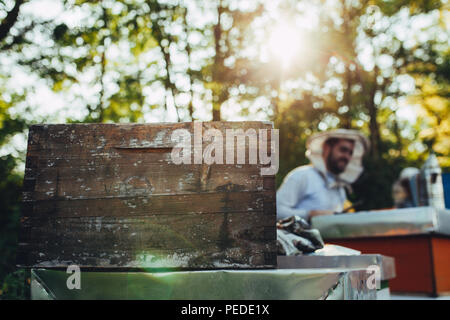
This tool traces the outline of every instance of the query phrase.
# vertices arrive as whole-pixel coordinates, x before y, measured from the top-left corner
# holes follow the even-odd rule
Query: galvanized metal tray
[[[371,266],[375,266],[379,267],[381,280],[387,280],[395,278],[396,275],[394,258],[378,254],[366,254],[362,255],[351,255],[329,256],[306,255],[298,256],[278,256],[277,260],[278,264],[278,269],[294,269],[329,268],[365,269],[369,268]]]
[[[333,269],[316,268],[312,269],[256,270],[219,270],[168,272],[153,273],[147,272],[81,272],[80,290],[67,288],[67,280],[71,275],[59,270],[41,269],[32,269],[31,294],[31,299],[106,299],[187,300],[205,300],[209,299],[218,300],[274,300],[278,299],[289,300],[304,300],[327,299],[341,300],[376,299],[376,290],[367,285],[370,276],[365,270],[338,268]]]
[[[324,239],[352,238],[371,237],[394,236],[425,234],[431,234],[450,235],[450,210],[436,209],[432,207],[417,207],[412,208],[372,211],[365,211],[347,214],[328,216],[318,216],[311,219],[312,227],[318,229]]]

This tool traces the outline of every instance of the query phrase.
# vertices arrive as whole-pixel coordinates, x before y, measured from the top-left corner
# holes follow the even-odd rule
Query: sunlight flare
[[[270,36],[268,43],[269,49],[271,53],[275,59],[279,60],[283,68],[287,67],[291,64],[293,59],[299,52],[300,45],[299,44],[300,33],[297,29],[290,25],[286,24],[281,24],[274,29]]]

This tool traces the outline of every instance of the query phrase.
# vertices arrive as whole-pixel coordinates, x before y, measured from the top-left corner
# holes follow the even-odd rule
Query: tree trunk
[[[368,97],[367,106],[370,119],[369,124],[370,134],[371,150],[371,154],[373,158],[378,159],[380,156],[381,151],[380,148],[381,142],[379,125],[377,121],[377,107],[375,104],[375,96],[378,88],[377,83],[377,79],[379,72],[378,66],[374,68],[374,76],[373,81],[370,92]]]
[[[344,102],[348,109],[346,112],[341,115],[341,127],[345,128],[346,129],[351,129],[352,125],[351,123],[352,119],[351,119],[352,97],[352,72],[350,69],[350,64],[347,64],[346,69],[346,89],[344,95]]]
[[[101,55],[100,70],[100,86],[99,99],[97,109],[98,115],[97,122],[102,123],[104,120],[104,100],[105,90],[104,77],[106,70],[106,43],[107,35],[103,36],[102,41],[103,51]],[[108,18],[106,10],[106,8],[102,6],[102,21],[103,19],[105,29],[108,29]]]
[[[186,48],[185,48],[188,60],[188,64],[187,73],[189,77],[189,97],[188,110],[191,121],[194,121],[194,118],[193,113],[194,113],[193,100],[194,95],[193,88],[193,79],[191,65],[191,50],[192,52],[189,42],[190,41],[186,41]],[[189,37],[189,31],[188,27],[187,18],[188,9],[186,8],[185,7],[183,14],[183,23],[184,31],[186,35],[186,39],[190,38]]]
[[[177,105],[176,106],[175,98],[177,93],[177,89],[172,79],[170,74],[171,64],[171,58],[169,50],[171,44],[173,39],[170,34],[166,34],[164,29],[156,20],[153,24],[153,34],[158,43],[158,45],[162,53],[165,65],[166,76],[163,83],[165,88],[165,95],[164,100],[166,112],[168,112],[167,98],[168,96],[167,92],[170,92],[173,100],[173,105],[175,109],[177,117],[177,122],[180,122],[180,118]],[[168,42],[167,47],[162,44],[162,40],[167,40]],[[160,6],[157,1],[158,11],[162,10]]]
[[[221,83],[220,79],[223,63],[223,59],[221,50],[220,41],[222,36],[221,21],[221,15],[223,11],[222,2],[223,1],[219,0],[219,3],[217,9],[218,18],[217,23],[214,27],[215,54],[212,75],[212,81],[215,83]],[[221,105],[223,101],[221,101],[221,88],[214,88],[213,91],[212,111],[213,121],[221,121]]]

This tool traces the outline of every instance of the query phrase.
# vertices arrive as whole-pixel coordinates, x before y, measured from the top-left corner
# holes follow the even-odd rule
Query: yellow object
[[[351,202],[348,200],[347,199],[344,203],[343,208],[344,206],[344,211],[348,208],[352,206],[353,205],[352,202]],[[346,212],[350,213],[349,212],[355,213],[354,212],[356,211],[354,210],[356,209],[352,208]]]

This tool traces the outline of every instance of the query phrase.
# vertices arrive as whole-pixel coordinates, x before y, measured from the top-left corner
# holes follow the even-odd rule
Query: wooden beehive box
[[[175,164],[171,153],[177,145],[172,136],[175,129],[186,129],[192,137],[192,145],[201,143],[203,150],[212,142],[204,139],[198,141],[195,130],[217,129],[225,135],[227,129],[272,130],[272,124],[265,122],[206,122],[201,123],[123,124],[88,124],[34,125],[30,127],[25,171],[23,205],[17,264],[22,267],[64,267],[73,264],[83,267],[106,268],[170,268],[193,269],[216,268],[268,268],[276,266],[276,216],[274,175],[261,175],[261,168],[268,165],[249,164],[249,152],[256,152],[246,139],[246,164],[218,164],[194,163],[194,156],[191,164]]]

